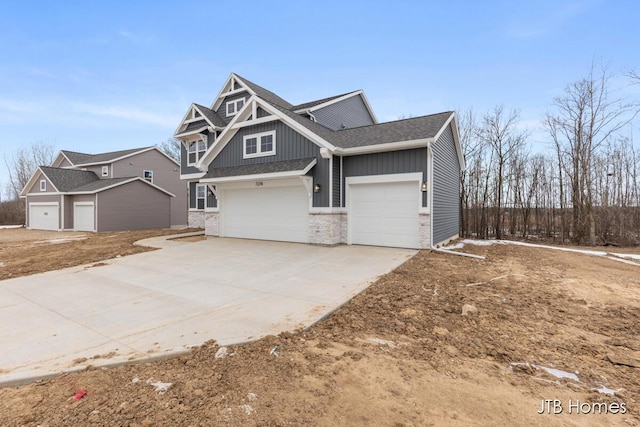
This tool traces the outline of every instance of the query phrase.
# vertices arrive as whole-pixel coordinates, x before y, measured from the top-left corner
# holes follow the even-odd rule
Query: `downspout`
[[[434,188],[433,181],[433,153],[431,145],[431,141],[427,144],[428,162],[429,188],[429,194],[428,198],[430,217],[430,249],[433,251],[448,254],[461,256],[484,260],[484,256],[477,255],[459,252],[435,247],[433,243],[433,226],[434,222],[433,195]]]

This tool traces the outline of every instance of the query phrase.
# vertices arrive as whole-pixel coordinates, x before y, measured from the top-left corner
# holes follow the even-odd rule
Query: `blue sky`
[[[39,142],[53,144],[58,148],[92,153],[158,144],[170,137],[192,101],[209,106],[231,71],[273,91],[294,104],[363,88],[380,121],[472,107],[479,114],[498,104],[521,110],[522,125],[531,128],[534,141],[543,137],[535,128],[555,97],[568,84],[586,75],[594,58],[610,63],[610,71],[621,75],[633,68],[640,69],[640,3],[633,1],[401,1],[244,1],[177,2],[157,1],[110,2],[87,1],[3,2],[0,20],[0,157],[14,153],[15,148]],[[622,76],[614,81],[624,95],[640,101],[640,87],[630,87]],[[0,158],[0,186],[8,180],[4,159]]]

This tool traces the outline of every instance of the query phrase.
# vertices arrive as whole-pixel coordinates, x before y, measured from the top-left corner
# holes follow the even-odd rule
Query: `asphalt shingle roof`
[[[221,127],[225,127],[227,124],[216,112],[204,106],[198,104],[194,104],[211,123],[216,126]]]
[[[137,148],[97,154],[91,154],[62,150],[62,153],[75,165],[87,164],[106,163],[118,158],[144,150],[153,147],[140,147],[142,148]]]
[[[78,187],[100,180],[100,179],[94,172],[50,167],[42,166],[40,168],[44,174],[57,189],[61,192],[68,192]]]
[[[209,171],[203,178],[218,178],[236,176],[253,175],[269,173],[274,173],[292,171],[302,171],[316,158],[302,158],[304,159],[299,159],[247,165],[230,167],[216,168]]]
[[[108,187],[130,180],[138,177],[120,177],[122,178],[100,179],[97,181],[91,182],[73,189],[71,192],[96,192]]]
[[[353,91],[325,98],[313,101],[312,101],[297,105],[291,107],[290,110],[295,111],[304,109],[308,109],[313,107],[324,103],[341,97],[346,95],[351,94],[358,91]]]
[[[236,74],[236,76],[242,80],[249,88],[255,92],[257,96],[273,104],[283,107],[287,109],[291,109],[292,105],[281,97],[270,91]]]

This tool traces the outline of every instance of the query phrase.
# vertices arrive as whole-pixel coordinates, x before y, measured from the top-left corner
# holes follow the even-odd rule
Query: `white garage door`
[[[59,221],[58,202],[53,203],[29,203],[29,229],[54,230],[59,230]]]
[[[417,182],[389,182],[387,183],[363,184],[350,184],[349,189],[349,223],[350,243],[355,244],[411,248],[418,248],[418,214],[420,199],[420,193]]]
[[[78,231],[95,231],[94,218],[94,202],[74,202],[74,229]]]
[[[295,186],[279,187],[265,187],[223,190],[223,196],[221,202],[221,236],[267,240],[298,242],[304,243],[309,241],[308,224],[309,198],[304,187],[301,183]]]

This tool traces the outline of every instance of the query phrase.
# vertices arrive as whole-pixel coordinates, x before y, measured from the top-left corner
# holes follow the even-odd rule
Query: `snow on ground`
[[[24,226],[22,225],[0,225],[0,229],[10,229],[21,228]]]
[[[496,244],[509,245],[514,245],[548,249],[569,252],[579,253],[588,255],[605,257],[617,261],[633,265],[640,266],[640,264],[623,258],[627,258],[640,260],[640,255],[634,254],[623,254],[603,251],[569,248],[516,241],[504,240],[495,240],[491,239],[483,240],[464,239],[452,245],[441,247],[446,250],[461,249],[466,245],[487,246]]]

